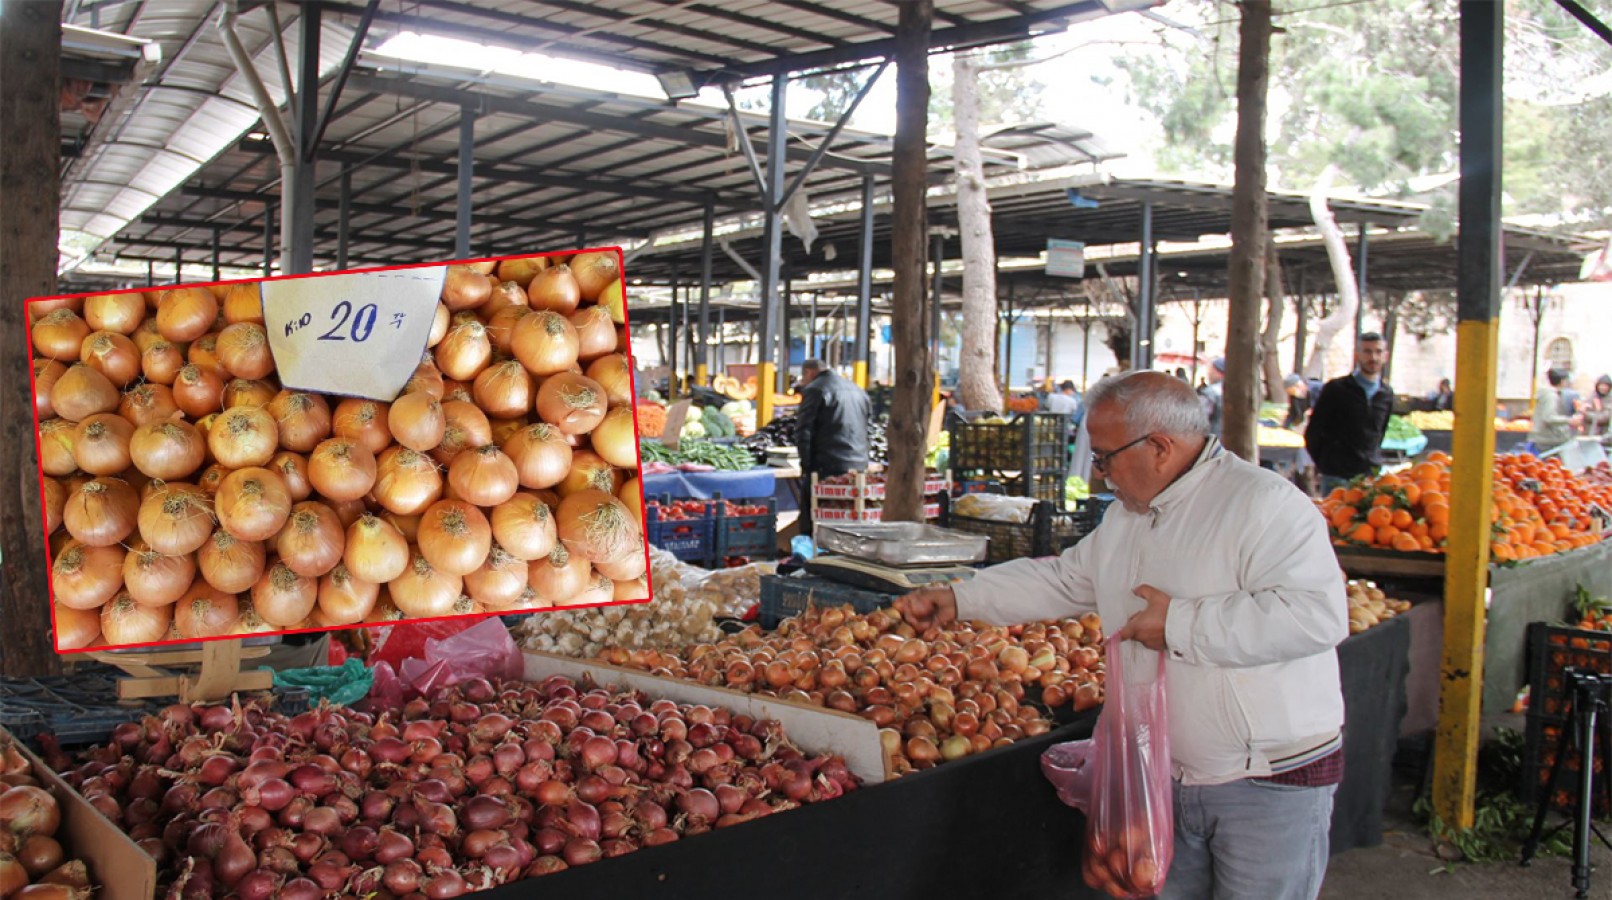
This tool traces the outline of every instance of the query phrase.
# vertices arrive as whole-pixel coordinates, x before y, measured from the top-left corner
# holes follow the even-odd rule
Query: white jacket
[[[1178,778],[1189,784],[1214,784],[1271,774],[1271,760],[1306,751],[1338,736],[1344,716],[1335,646],[1349,635],[1345,585],[1321,515],[1310,499],[1281,477],[1238,458],[1212,439],[1192,468],[1154,499],[1148,514],[1132,513],[1116,501],[1092,534],[1056,559],[1017,560],[981,571],[971,580],[955,584],[959,618],[1003,625],[1078,615],[1096,609],[1111,634],[1146,605],[1132,590],[1147,583],[1173,597],[1166,619],[1167,686],[1171,748]],[[1129,640],[1123,644],[1128,681],[1152,680],[1158,655]]]

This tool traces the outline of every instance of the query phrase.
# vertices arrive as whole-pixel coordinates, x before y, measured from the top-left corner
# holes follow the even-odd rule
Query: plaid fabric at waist
[[[1317,787],[1340,784],[1344,769],[1344,758],[1341,747],[1332,752],[1300,767],[1263,778],[1251,779],[1281,785],[1305,787]]]

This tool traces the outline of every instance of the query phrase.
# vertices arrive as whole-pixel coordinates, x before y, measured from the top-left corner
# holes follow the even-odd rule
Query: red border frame
[[[627,273],[624,252],[619,245],[577,249],[341,270],[336,271],[169,285],[147,289],[133,288],[120,290],[51,295],[26,299],[24,338],[28,345],[30,394],[37,398],[34,345],[32,338],[33,320],[28,314],[28,305],[36,302],[87,297],[105,294],[146,293],[183,287],[205,287],[215,285],[258,284],[268,281],[322,277],[328,275],[376,272],[540,257],[573,256],[584,253],[611,251],[616,253],[623,291],[623,323],[626,345],[622,352],[632,361],[630,329],[630,305],[627,301]],[[66,650],[56,647],[56,654],[63,655],[100,651],[193,644],[212,641],[244,639],[273,634],[303,634],[396,626],[403,623],[420,623],[453,620],[479,621],[488,618],[623,605],[647,604],[654,601],[653,579],[649,569],[649,553],[646,504],[642,484],[642,461],[635,439],[639,488],[640,532],[644,537],[646,570],[645,579],[649,595],[644,600],[625,600],[573,606],[403,619],[388,622],[360,623],[303,629],[287,629],[249,634],[167,640],[132,644],[102,645]],[[53,578],[54,555],[51,549],[51,532],[47,529],[44,534],[53,646],[57,644],[56,609]],[[33,413],[38,468],[41,517],[45,521],[44,473],[39,456],[40,445],[37,399]],[[629,368],[634,416],[634,436],[638,438],[636,365]]]

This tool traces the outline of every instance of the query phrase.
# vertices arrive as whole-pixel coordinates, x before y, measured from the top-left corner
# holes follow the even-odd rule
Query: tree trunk
[[[958,52],[953,55],[953,98],[956,139],[954,149],[963,271],[962,307],[963,311],[959,381],[960,400],[966,410],[1002,410],[1002,398],[994,381],[995,346],[991,341],[997,316],[994,240],[979,141],[978,70],[971,52]]]
[[[1266,247],[1266,317],[1264,329],[1260,336],[1261,358],[1265,389],[1265,399],[1269,402],[1280,402],[1284,395],[1283,381],[1285,376],[1278,353],[1278,344],[1286,303],[1281,267],[1274,240],[1269,238]]]
[[[898,451],[891,453],[883,517],[888,521],[922,521],[923,448],[926,443],[933,375],[929,362],[928,314],[925,307],[927,120],[929,102],[928,41],[933,15],[933,0],[914,0],[900,4],[894,56],[897,69],[897,117],[892,156],[892,340],[894,352],[893,392],[888,441]]]
[[[1313,218],[1325,244],[1336,284],[1339,301],[1337,307],[1323,317],[1318,324],[1313,348],[1304,372],[1307,378],[1320,379],[1325,375],[1325,361],[1327,352],[1334,337],[1346,327],[1353,327],[1359,301],[1358,284],[1354,277],[1346,239],[1327,206],[1326,191],[1330,184],[1334,170],[1330,166],[1323,174],[1314,188],[1309,201]]]
[[[1225,380],[1223,384],[1223,416],[1222,439],[1228,449],[1248,460],[1258,462],[1256,349],[1259,342],[1260,301],[1266,277],[1265,258],[1267,237],[1266,150],[1264,141],[1271,19],[1271,0],[1246,0],[1242,4],[1237,85],[1238,114],[1234,149],[1235,179],[1231,225],[1232,244],[1229,267],[1229,301]]]
[[[31,388],[25,299],[55,294],[59,216],[60,116],[59,86],[62,2],[9,3],[0,21],[0,130],[7,139],[0,157],[0,191],[6,213],[0,221],[0,415],[0,476],[9,486],[0,505],[0,618],[4,625],[4,651],[0,655],[0,673],[20,678],[60,672],[59,657],[55,654],[47,574],[47,557]]]

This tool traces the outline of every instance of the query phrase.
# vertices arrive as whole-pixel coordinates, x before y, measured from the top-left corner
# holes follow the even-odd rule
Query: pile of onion
[[[0,897],[83,900],[92,896],[89,873],[83,861],[69,858],[69,850],[61,842],[61,812],[57,799],[33,777],[31,763],[7,738],[0,737]]]
[[[60,650],[351,624],[380,617],[499,612],[611,602],[645,567],[629,357],[621,339],[621,271],[614,251],[449,266],[428,348],[403,393],[389,402],[333,397],[280,385],[253,282],[37,301],[30,314],[46,516],[58,565],[52,567]]]
[[[108,744],[50,761],[69,784],[156,860],[160,895],[185,899],[230,895],[249,900],[362,896],[449,898],[634,852],[840,796],[859,787],[842,757],[806,754],[792,744],[779,723],[730,711],[593,687],[557,675],[537,684],[468,679],[378,716],[327,705],[288,718],[252,702],[207,707],[176,704],[155,715],[118,726]]]
[[[755,625],[713,643],[688,646],[679,651],[607,647],[598,654],[601,661],[672,677],[826,707],[867,718],[879,726],[884,749],[896,774],[923,769],[1047,732],[1052,726],[1051,711],[1067,708],[1079,714],[1102,704],[1104,676],[1101,623],[1097,615],[1004,628],[961,622],[920,636],[890,608],[859,615],[849,607],[811,608],[767,633]]]

